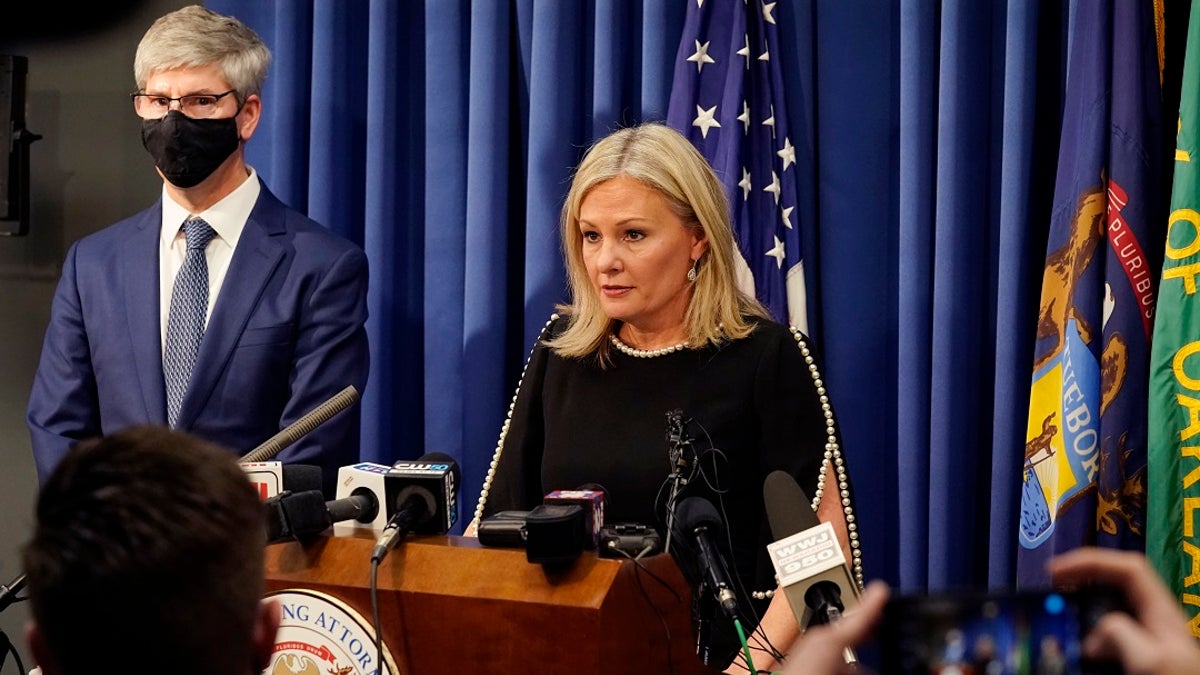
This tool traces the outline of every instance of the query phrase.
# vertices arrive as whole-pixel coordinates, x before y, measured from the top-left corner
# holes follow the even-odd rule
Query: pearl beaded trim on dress
[[[848,480],[845,463],[837,437],[833,411],[818,368],[802,333],[796,327],[789,327],[795,341],[803,356],[818,394],[826,424],[827,439],[816,490],[811,500],[811,508],[816,511],[825,495],[826,481],[826,469],[832,465],[835,470],[838,486],[838,495],[845,516],[853,559],[851,563],[856,583],[860,589],[865,585],[861,551],[856,520],[850,498]],[[521,385],[519,381],[508,410],[500,435],[474,514],[475,522],[481,520],[485,505],[507,434]],[[611,342],[618,350],[636,357],[649,358],[681,350],[687,347],[683,343],[658,350],[637,350],[620,341],[615,335],[610,335]],[[769,597],[775,592],[772,588],[768,591],[753,591],[753,595],[764,598]],[[555,312],[543,328],[543,333],[560,316]],[[524,363],[527,369],[529,359]],[[523,369],[521,381],[525,373]]]

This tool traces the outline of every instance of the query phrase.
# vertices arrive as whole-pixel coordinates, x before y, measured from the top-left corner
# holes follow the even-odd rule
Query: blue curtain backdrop
[[[776,6],[792,136],[797,149],[812,334],[825,356],[828,386],[838,411],[855,488],[866,572],[905,589],[1012,584],[1034,328],[1059,130],[1070,2],[780,0]],[[664,118],[687,0],[430,0],[420,2],[318,0],[210,1],[206,5],[249,22],[271,46],[276,58],[264,97],[266,116],[249,147],[250,161],[281,198],[364,246],[372,264],[369,325],[374,363],[363,404],[363,459],[387,463],[437,450],[459,457],[463,470],[460,519],[469,520],[523,364],[536,334],[565,293],[556,218],[574,166],[590,141],[624,124]]]

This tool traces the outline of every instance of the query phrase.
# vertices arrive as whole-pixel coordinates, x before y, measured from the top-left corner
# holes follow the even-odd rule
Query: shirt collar
[[[206,221],[213,229],[218,237],[228,243],[236,242],[261,192],[261,186],[254,168],[249,166],[250,173],[239,187],[208,209],[197,215]],[[170,198],[164,186],[162,197],[162,219],[161,238],[164,244],[169,247],[179,233],[184,221],[192,215],[188,210]]]

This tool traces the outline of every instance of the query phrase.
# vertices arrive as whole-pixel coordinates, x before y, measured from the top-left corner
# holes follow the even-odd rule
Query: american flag
[[[762,302],[776,319],[807,331],[807,313],[798,206],[796,150],[789,135],[782,77],[778,59],[779,31],[775,16],[777,3],[754,0],[690,0],[676,62],[667,123],[687,136],[708,160],[723,183],[731,208],[731,219],[744,264],[739,264],[739,285]]]

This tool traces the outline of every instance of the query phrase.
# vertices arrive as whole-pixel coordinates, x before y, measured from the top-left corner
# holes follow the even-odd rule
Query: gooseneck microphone
[[[242,457],[239,461],[243,463],[267,461],[292,444],[299,440],[335,415],[359,400],[359,393],[354,386],[350,385],[276,434]]]
[[[738,620],[738,602],[724,559],[716,543],[721,536],[724,530],[720,516],[712,502],[700,497],[692,496],[682,500],[676,510],[676,526],[690,541],[694,542],[698,553],[698,561],[705,581],[724,612],[733,620]]]
[[[457,520],[456,490],[460,479],[460,471],[455,459],[444,453],[430,452],[413,462],[402,461],[395,464],[384,477],[388,500],[396,508],[372,549],[371,562],[378,563],[411,531],[426,533],[443,533],[449,530]]]

